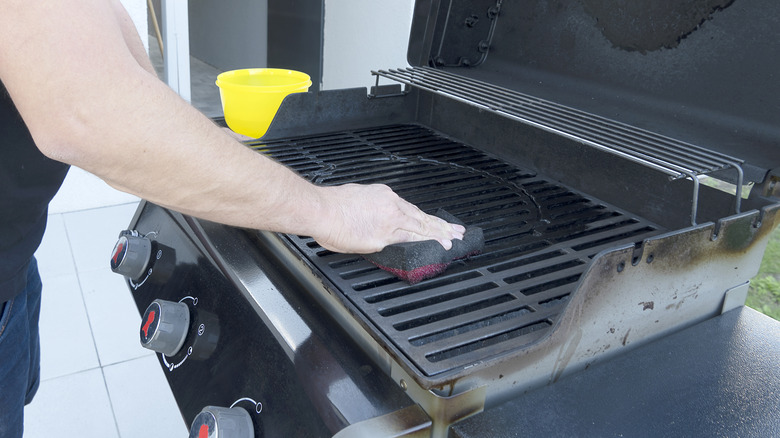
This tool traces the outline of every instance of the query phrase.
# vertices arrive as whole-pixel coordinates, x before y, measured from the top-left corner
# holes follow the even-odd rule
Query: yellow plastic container
[[[265,68],[252,68],[225,72],[218,75],[216,83],[220,90],[220,94],[225,120],[229,128],[238,133],[254,138],[262,137],[266,132],[284,98],[291,93],[307,92],[312,83],[308,74],[292,70]]]

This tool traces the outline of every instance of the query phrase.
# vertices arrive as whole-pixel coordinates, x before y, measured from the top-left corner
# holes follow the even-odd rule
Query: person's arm
[[[41,151],[51,158],[73,164],[99,176],[114,187],[181,212],[225,224],[312,236],[324,247],[335,251],[364,253],[376,251],[389,244],[403,241],[437,239],[448,249],[452,238],[461,238],[463,229],[425,214],[386,187],[354,185],[323,187],[313,186],[283,166],[233,140],[202,114],[181,99],[138,61],[122,30],[122,15],[116,13],[116,3],[99,0],[73,0],[66,2],[32,2],[21,0],[0,0],[0,76]]]
[[[124,40],[134,58],[145,70],[154,75],[157,74],[148,56],[135,26],[131,18],[122,4],[119,0],[111,0],[113,8],[119,22],[121,32]]]

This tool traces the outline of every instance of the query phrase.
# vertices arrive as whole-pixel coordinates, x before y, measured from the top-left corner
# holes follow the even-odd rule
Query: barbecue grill
[[[246,145],[281,162],[316,184],[383,183],[428,213],[443,208],[467,224],[483,228],[486,246],[481,254],[454,262],[442,275],[410,286],[358,256],[328,252],[308,237],[226,227],[143,203],[115,248],[111,267],[125,275],[143,318],[142,344],[156,351],[192,436],[513,436],[521,428],[529,434],[611,434],[645,432],[651,435],[780,433],[776,395],[780,388],[778,325],[743,307],[750,279],[757,271],[770,234],[778,223],[779,116],[774,33],[780,14],[776,3],[697,1],[604,8],[605,2],[418,0],[409,45],[410,67],[377,71],[373,89],[331,90],[287,96],[266,136]],[[731,192],[705,184],[711,180],[733,187]],[[711,409],[700,412],[693,396]]]

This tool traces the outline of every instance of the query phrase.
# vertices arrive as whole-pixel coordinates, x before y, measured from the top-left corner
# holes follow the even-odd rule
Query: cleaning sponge
[[[440,209],[433,215],[455,224],[464,225],[466,229],[462,240],[454,239],[451,250],[445,250],[438,241],[434,240],[415,242],[407,242],[389,245],[380,252],[364,255],[366,259],[378,267],[411,284],[436,276],[444,272],[452,261],[465,258],[480,253],[484,247],[484,236],[481,228],[465,226],[462,222],[442,209]]]

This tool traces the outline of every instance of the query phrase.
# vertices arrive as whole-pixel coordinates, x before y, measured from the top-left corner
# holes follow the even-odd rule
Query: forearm
[[[238,143],[159,81],[151,69],[137,39],[130,37],[127,15],[105,0],[72,0],[68,2],[29,2],[22,0],[0,0],[0,76],[41,152],[52,158],[81,167],[103,178],[113,186],[165,206],[206,219],[232,225],[313,236],[324,248],[344,252],[375,252],[389,244],[406,241],[435,239],[448,249],[453,238],[462,238],[463,228],[428,215],[398,197],[389,187],[349,185],[326,189],[309,184],[288,169]]]
[[[94,162],[82,161],[82,165],[116,187],[157,203],[206,219],[233,225],[312,235],[314,226],[309,220],[321,204],[318,189],[300,178],[288,169],[238,143],[196,110],[186,104],[164,86],[149,84],[150,87],[163,88],[149,94],[162,99],[147,113],[132,112],[126,126],[128,138],[136,138],[132,124],[145,130],[145,138],[138,143],[124,140],[123,126],[117,126],[117,142],[110,148],[93,151]],[[133,151],[121,162],[113,161],[124,151]],[[135,99],[144,100],[145,94],[134,94]],[[119,115],[131,108],[115,110]]]
[[[100,1],[72,2],[72,7],[91,12],[92,17],[76,14],[69,16],[68,4],[53,6],[62,10],[48,11],[51,22],[40,22],[45,13],[18,16],[20,20],[39,20],[31,25],[42,31],[28,34],[19,47],[13,47],[13,26],[2,35],[4,59],[0,60],[0,73],[39,148],[48,156],[83,168],[99,176],[114,186],[155,202],[208,219],[241,226],[305,233],[311,225],[303,222],[312,214],[296,210],[320,206],[317,190],[285,168],[239,144],[172,92],[139,62],[122,29],[122,15],[117,16],[112,6]],[[72,36],[67,43],[46,32],[47,26],[71,26]],[[301,202],[284,202],[287,197]],[[39,3],[29,9],[43,8]]]
[[[121,31],[124,39],[133,56],[139,64],[147,71],[153,74],[157,74],[148,56],[135,26],[131,18],[122,4],[119,0],[112,0],[113,9],[119,22]]]
[[[311,234],[313,224],[305,221],[312,216],[312,212],[299,210],[316,208],[320,204],[317,189],[286,168],[238,143],[199,112],[182,100],[163,83],[142,72],[126,77],[124,84],[95,86],[90,92],[95,94],[85,102],[104,102],[84,109],[88,114],[83,115],[84,125],[75,131],[64,128],[72,138],[61,134],[59,138],[67,138],[70,144],[61,146],[44,141],[43,149],[54,158],[76,165],[97,175],[113,186],[159,204],[206,219],[239,226],[305,234]],[[112,98],[104,99],[96,92],[101,89],[111,90]]]
[[[250,217],[241,217],[246,214],[246,208],[239,212],[230,209],[239,201],[226,196],[224,190],[228,190],[234,196],[243,191],[235,187],[226,187],[210,195],[201,191],[197,193],[194,199],[188,197],[177,202],[170,202],[174,208],[199,216],[222,222],[234,221],[237,225],[252,226],[271,226],[270,221],[254,214]],[[126,191],[132,192],[149,199],[153,199],[162,205],[169,204],[169,196],[189,196],[188,194],[171,191],[162,194],[156,193],[156,187],[167,187],[166,182],[172,182],[170,176],[175,175],[181,179],[182,186],[186,186],[186,182],[193,176],[203,176],[202,169],[192,169],[192,172],[181,172],[177,169],[170,169],[164,181],[159,181],[154,178],[156,174],[154,165],[160,163],[157,159],[152,163],[146,163],[144,169],[139,169],[132,173],[143,175],[151,170],[152,175],[145,175],[144,181],[148,183],[149,187],[139,187],[135,180],[123,183],[123,177],[127,177],[122,169],[113,176],[105,175],[105,179],[111,184]],[[140,66],[149,73],[156,74],[132,21],[119,0],[112,1],[124,40],[131,53]],[[171,126],[180,121],[187,122],[174,117],[164,126],[156,126],[157,137],[162,143],[165,135],[171,131]],[[167,101],[173,112],[182,104],[168,90],[156,90],[164,95],[160,98]],[[269,203],[276,204],[275,210],[280,211],[284,205],[280,200],[263,198],[262,193],[258,191],[258,196],[253,199],[263,204]],[[112,170],[104,164],[98,163],[92,170],[98,174]],[[278,166],[274,166],[274,170],[282,173],[281,178],[296,179],[293,175]],[[200,115],[190,114],[193,123],[200,125],[205,123]],[[176,150],[170,160],[182,163],[187,162],[188,157],[178,160],[175,154],[181,151]],[[223,145],[219,151],[223,154],[236,146],[233,145]],[[146,120],[131,120],[130,123],[142,125],[149,122]],[[247,167],[245,163],[241,162],[236,170],[240,170]],[[191,108],[178,108],[178,110],[192,113]],[[215,142],[225,143],[225,139],[215,137]],[[252,209],[253,205],[247,201],[242,204]],[[288,185],[300,184],[300,181],[290,181]],[[273,224],[274,228],[281,228],[283,224]],[[162,144],[171,144],[172,139],[168,139]],[[203,159],[204,164],[215,162]],[[253,180],[257,180],[257,175],[252,175]],[[262,166],[270,163],[257,163]],[[216,135],[211,128],[211,135]],[[224,173],[215,172],[216,176]],[[277,216],[269,216],[269,220]],[[250,157],[255,160],[260,157]],[[222,205],[216,205],[215,200]],[[198,138],[190,141],[197,142]],[[140,93],[135,97],[142,97]],[[165,152],[162,148],[158,152]],[[231,179],[231,183],[238,180]],[[185,132],[181,130],[172,132]],[[305,226],[301,223],[298,227]],[[199,139],[205,138],[199,135]],[[308,200],[302,196],[304,201]],[[202,153],[207,154],[208,150]],[[298,212],[289,212],[293,214]]]

